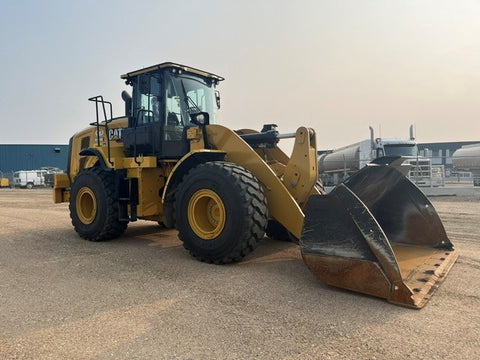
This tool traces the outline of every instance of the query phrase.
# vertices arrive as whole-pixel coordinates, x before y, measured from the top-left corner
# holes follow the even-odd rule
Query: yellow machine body
[[[163,203],[168,193],[169,186],[175,186],[182,174],[201,161],[199,154],[205,159],[221,159],[241,165],[253,173],[264,186],[271,216],[282,224],[298,239],[301,235],[304,216],[301,207],[305,205],[309,195],[317,192],[312,188],[317,180],[316,142],[313,130],[302,127],[297,130],[294,149],[291,159],[279,148],[254,150],[235,132],[221,125],[207,125],[208,141],[215,149],[204,149],[201,129],[195,128],[197,136],[192,136],[190,140],[192,150],[180,160],[160,160],[157,166],[157,157],[137,157],[138,165],[133,157],[127,157],[121,142],[112,141],[110,163],[107,159],[107,141],[101,136],[101,147],[96,146],[96,130],[93,126],[76,134],[72,139],[71,147],[70,170],[68,174],[55,174],[54,203],[69,201],[70,184],[81,170],[99,165],[99,156],[79,156],[81,150],[93,145],[103,158],[102,162],[109,168],[116,170],[125,169],[129,177],[133,177],[139,179],[139,203],[137,213],[138,218],[163,222]],[[126,127],[126,118],[121,118],[110,123],[110,129]]]

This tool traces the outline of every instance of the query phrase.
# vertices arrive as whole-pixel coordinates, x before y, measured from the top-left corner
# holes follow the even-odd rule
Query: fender
[[[218,150],[201,149],[190,152],[180,159],[176,164],[169,175],[163,190],[162,199],[162,204],[166,201],[168,196],[171,192],[182,179],[185,174],[191,169],[197,165],[203,163],[211,161],[224,161],[226,154],[226,152]]]
[[[102,154],[99,150],[98,150],[94,148],[90,147],[88,148],[82,149],[79,153],[79,155],[84,156],[96,156],[102,169],[106,171],[113,171],[113,168],[108,167]]]

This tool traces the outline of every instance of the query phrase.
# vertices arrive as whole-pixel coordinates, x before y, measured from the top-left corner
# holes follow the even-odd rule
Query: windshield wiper
[[[182,88],[183,93],[185,98],[185,102],[187,107],[187,111],[189,114],[198,113],[202,112],[202,111],[194,101],[187,95],[183,81],[184,80],[180,80]],[[192,110],[193,108],[193,112]]]

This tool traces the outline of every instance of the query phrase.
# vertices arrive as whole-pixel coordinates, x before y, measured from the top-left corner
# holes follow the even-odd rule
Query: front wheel
[[[181,183],[177,188],[175,206],[175,223],[179,233],[179,237],[190,254],[202,261],[219,264],[223,264],[241,260],[244,256],[253,251],[264,235],[268,216],[267,202],[263,190],[258,181],[249,171],[242,167],[228,162],[209,162],[197,166],[185,175]]]
[[[118,204],[114,197],[115,191],[115,181],[114,174],[103,170],[97,167],[82,170],[76,177],[71,189],[70,202],[69,206],[71,219],[76,232],[83,238],[90,241],[102,241],[112,239],[121,235],[125,230],[127,226],[127,222],[119,221]]]

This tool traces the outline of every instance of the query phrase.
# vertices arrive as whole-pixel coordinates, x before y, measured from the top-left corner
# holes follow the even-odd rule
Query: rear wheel
[[[26,188],[29,189],[33,189],[34,186],[33,183],[30,182],[26,184]]]
[[[263,190],[258,181],[249,171],[242,167],[228,162],[209,162],[193,168],[184,178],[177,190],[175,204],[175,224],[179,232],[179,237],[190,254],[202,261],[219,264],[223,264],[238,261],[255,249],[258,243],[264,236],[267,223],[268,209]]]
[[[75,231],[84,239],[92,241],[102,241],[112,239],[121,235],[125,230],[127,226],[127,222],[119,221],[118,204],[114,197],[115,191],[115,181],[114,174],[103,170],[97,166],[80,172],[75,179],[71,189],[70,202],[70,214]]]

